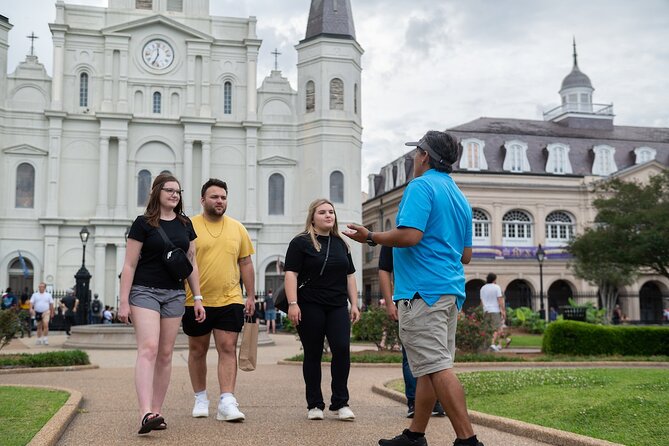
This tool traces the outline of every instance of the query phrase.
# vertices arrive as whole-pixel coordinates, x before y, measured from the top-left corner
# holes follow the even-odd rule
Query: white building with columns
[[[209,0],[109,0],[108,8],[73,5],[58,0],[50,27],[53,37],[53,75],[49,76],[36,55],[29,55],[8,75],[7,53],[11,19],[0,16],[0,162],[3,171],[0,198],[0,286],[5,283],[16,289],[35,288],[41,280],[58,290],[72,285],[83,255],[78,233],[84,225],[92,234],[86,246],[86,265],[92,274],[91,289],[112,306],[118,293],[118,278],[125,253],[125,231],[136,215],[143,213],[151,181],[162,171],[172,172],[182,182],[186,214],[199,213],[200,186],[211,176],[225,180],[229,188],[228,214],[245,224],[255,245],[256,289],[275,288],[288,241],[303,228],[308,203],[319,196],[334,201],[341,224],[361,220],[360,168],[361,160],[361,46],[356,42],[350,1],[312,1],[305,38],[297,44],[298,76],[296,90],[279,71],[273,71],[257,86],[257,60],[262,42],[256,35],[256,18],[215,17],[209,15]],[[352,246],[354,259],[361,259],[360,246]]]

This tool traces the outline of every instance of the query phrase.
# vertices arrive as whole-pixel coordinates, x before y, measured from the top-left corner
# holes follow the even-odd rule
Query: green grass
[[[542,344],[543,336],[541,335],[527,334],[511,334],[512,341],[509,348],[541,348]]]
[[[473,410],[514,419],[628,445],[665,446],[669,433],[669,425],[666,421],[669,416],[669,370],[631,369],[533,369],[515,371],[462,373],[458,375],[466,390],[468,407]],[[396,380],[388,386],[403,393],[402,380]]]
[[[44,425],[63,405],[69,397],[68,392],[33,388],[9,387],[0,386],[0,437],[3,446],[22,446],[27,444]]]
[[[63,366],[86,365],[90,364],[89,358],[86,352],[79,350],[69,350],[65,351],[56,351],[33,354],[4,354],[0,355],[0,368],[31,367],[48,367]]]

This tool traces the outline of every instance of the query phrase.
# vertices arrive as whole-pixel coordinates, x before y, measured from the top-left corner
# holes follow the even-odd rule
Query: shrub
[[[366,311],[361,313],[360,319],[352,328],[352,333],[355,340],[360,341],[372,342],[376,345],[378,350],[393,350],[399,343],[399,332],[398,323],[389,318],[384,308],[380,307],[371,307]]]
[[[19,320],[17,312],[12,309],[8,309],[4,310],[0,310],[0,349],[1,349],[11,342],[11,341],[20,330]]]
[[[568,301],[570,306],[576,308],[586,308],[586,322],[594,324],[605,324],[608,322],[606,316],[606,309],[598,309],[593,302],[588,301],[583,304],[577,304],[576,301],[569,297]]]
[[[550,324],[544,335],[542,349],[545,354],[594,355],[635,355],[640,356],[669,355],[669,327],[641,327],[593,325],[588,323],[573,321],[561,321]]]
[[[530,333],[537,334],[541,334],[545,331],[546,325],[545,321],[540,316],[539,312],[535,312],[531,309],[527,307],[519,307],[514,309],[507,309],[507,325],[524,329]]]
[[[86,365],[91,364],[87,353],[80,350],[70,350],[68,351],[57,351],[32,354],[0,355],[0,367],[48,367],[63,366]]]
[[[458,318],[456,335],[455,340],[457,349],[464,352],[470,352],[474,353],[486,350],[490,345],[494,331],[491,318],[485,314],[481,306],[477,306],[468,313],[462,312],[458,313]]]

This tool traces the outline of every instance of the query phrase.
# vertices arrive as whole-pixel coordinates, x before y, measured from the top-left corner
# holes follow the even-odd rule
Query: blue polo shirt
[[[395,285],[393,300],[410,299],[418,292],[425,302],[431,306],[443,295],[456,295],[459,310],[465,299],[465,282],[464,269],[461,259],[464,248],[472,246],[472,213],[470,205],[449,174],[430,169],[421,176],[412,180],[407,186],[400,203],[396,223],[397,228],[407,227],[417,229],[423,232],[422,240],[415,246],[403,248],[393,248]]]

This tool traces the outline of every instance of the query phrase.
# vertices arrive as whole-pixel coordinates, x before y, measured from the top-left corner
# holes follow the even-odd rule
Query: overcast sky
[[[516,0],[351,0],[358,42],[363,48],[362,110],[363,114],[362,189],[367,191],[367,176],[407,151],[404,141],[418,139],[427,129],[445,129],[483,116],[530,119],[542,119],[542,112],[559,104],[558,92],[562,80],[572,68],[572,36],[576,37],[580,69],[589,76],[595,88],[594,103],[613,103],[616,125],[669,126],[669,0],[566,0],[554,1]],[[279,48],[279,67],[296,89],[296,43],[304,37],[310,0],[210,0],[212,14],[241,17],[254,16],[258,18],[258,36],[263,39],[258,66],[258,85],[273,67],[272,49]],[[39,37],[34,50],[51,75],[52,55],[50,32],[47,25],[55,16],[54,0],[0,0],[0,14],[9,18],[14,27],[10,33],[9,72],[29,53],[30,42],[25,36],[34,31]],[[106,6],[106,0],[69,0],[65,2]]]

